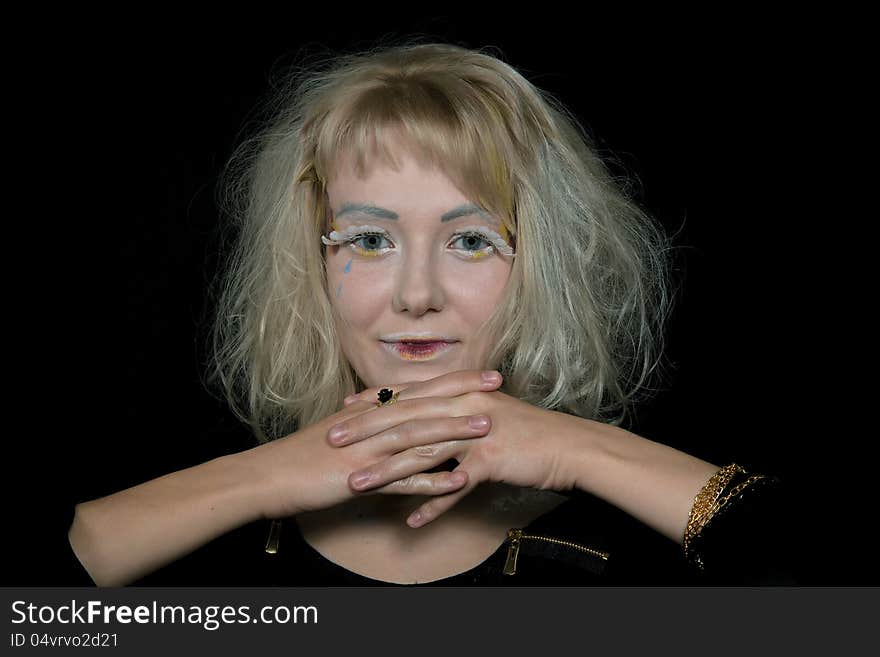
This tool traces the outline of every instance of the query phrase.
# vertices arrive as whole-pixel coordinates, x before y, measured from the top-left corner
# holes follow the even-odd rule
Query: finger
[[[467,483],[468,477],[466,472],[458,470],[454,472],[422,473],[409,476],[373,490],[366,491],[367,494],[421,495],[435,496],[448,494],[459,489]]]
[[[400,392],[399,400],[431,396],[455,396],[475,391],[489,391],[497,389],[501,385],[503,378],[497,370],[461,370],[452,372],[421,382],[412,382],[398,386],[383,386],[368,388],[361,392],[346,398],[346,404],[359,400],[378,401],[378,391],[384,387],[390,388],[396,392]]]
[[[421,473],[459,455],[462,449],[462,441],[453,440],[414,447],[351,474],[348,479],[349,487],[354,491],[359,492],[379,487]]]
[[[378,434],[410,420],[461,416],[467,414],[459,410],[460,404],[448,398],[429,398],[409,400],[396,403],[388,407],[379,408],[373,407],[372,412],[364,412],[336,423],[328,429],[327,440],[331,445],[340,446],[350,444]]]
[[[407,525],[413,528],[419,528],[435,520],[453,507],[476,487],[476,479],[469,478],[469,483],[456,492],[451,492],[445,495],[435,497],[422,505],[408,517],[406,521]],[[450,474],[454,475],[462,471],[457,468]]]
[[[367,435],[368,429],[362,430],[359,435],[355,430],[344,435],[329,433],[331,444],[338,447],[358,442],[369,436],[377,453],[388,454],[400,452],[413,447],[457,438],[468,439],[485,435],[491,430],[491,419],[488,415],[479,414],[470,416],[425,418],[407,420],[384,431]]]
[[[447,441],[458,439],[466,440],[484,436],[490,432],[492,425],[491,418],[487,415],[478,415],[455,417],[444,417],[428,419],[420,418],[407,421],[371,438],[374,448],[383,454],[392,454],[418,447],[427,447]]]
[[[497,370],[461,370],[452,372],[424,381],[411,382],[396,386],[382,386],[369,388],[357,394],[346,398],[349,403],[357,400],[378,401],[378,392],[384,387],[390,388],[396,392],[400,392],[399,399],[408,399],[429,396],[456,396],[474,391],[491,391],[501,385],[503,378]]]

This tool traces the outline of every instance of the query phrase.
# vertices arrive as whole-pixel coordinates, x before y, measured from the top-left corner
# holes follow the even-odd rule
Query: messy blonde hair
[[[482,329],[495,338],[487,367],[499,369],[505,377],[502,391],[539,406],[619,425],[636,400],[649,391],[648,382],[661,358],[664,324],[669,311],[667,240],[662,229],[625,194],[602,162],[589,136],[568,109],[495,55],[454,45],[410,42],[328,57],[290,71],[266,107],[269,116],[255,136],[244,141],[229,160],[221,181],[221,207],[231,216],[237,235],[224,272],[217,282],[217,308],[212,337],[211,380],[219,383],[235,414],[250,425],[260,441],[279,437],[337,411],[362,384],[341,350],[329,298],[320,236],[328,218],[326,187],[341,153],[353,155],[360,174],[379,162],[398,167],[389,144],[400,136],[420,163],[438,167],[466,196],[503,221],[518,251],[503,298]]]

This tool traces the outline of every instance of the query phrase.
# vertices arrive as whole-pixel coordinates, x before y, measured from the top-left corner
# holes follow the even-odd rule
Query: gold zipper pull
[[[280,540],[280,533],[282,525],[281,521],[277,520],[273,520],[271,524],[269,534],[265,548],[265,552],[269,554],[277,554]]]
[[[508,539],[510,542],[506,562],[503,570],[503,574],[508,575],[513,575],[516,573],[517,561],[522,533],[523,533],[521,529],[510,529],[508,533]]]

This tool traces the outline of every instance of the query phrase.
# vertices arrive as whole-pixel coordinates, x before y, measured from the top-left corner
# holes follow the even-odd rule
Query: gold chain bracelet
[[[724,489],[731,484],[734,477],[738,474],[747,474],[745,470],[736,464],[731,464],[721,469],[708,481],[695,498],[684,537],[683,545],[686,558],[696,564],[702,572],[704,566],[701,555],[693,555],[693,546],[694,540],[708,523],[719,511],[725,505],[749,486],[766,477],[762,475],[752,475],[739,483],[725,494]]]
[[[737,464],[731,464],[722,468],[712,476],[695,497],[683,538],[683,547],[686,558],[696,562],[702,569],[702,560],[691,555],[693,539],[699,534],[709,521],[730,498],[752,483],[755,477],[751,477],[737,486],[723,497],[724,490],[737,474],[746,474],[745,470]],[[761,478],[760,474],[757,478]]]
[[[723,491],[737,473],[746,473],[738,464],[731,464],[721,469],[712,476],[695,497],[689,516],[688,522],[684,537],[685,552],[691,539],[696,536],[714,512],[713,508]]]

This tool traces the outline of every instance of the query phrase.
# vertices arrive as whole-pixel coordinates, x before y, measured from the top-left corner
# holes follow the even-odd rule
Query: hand
[[[440,453],[434,443],[443,440],[451,445],[481,437],[489,431],[488,423],[474,427],[469,424],[466,417],[437,417],[429,429],[407,437],[405,446],[399,434],[388,434],[384,437],[358,443],[340,451],[328,439],[328,428],[342,422],[351,422],[389,409],[376,406],[377,393],[370,395],[365,392],[349,400],[343,409],[284,438],[267,443],[249,451],[247,461],[259,488],[260,515],[269,518],[278,518],[331,507],[366,493],[349,488],[349,474],[385,461],[405,448]],[[389,481],[386,486],[371,484],[366,494],[443,495],[458,490],[467,483],[467,473],[463,471],[454,473],[444,472],[429,473],[421,472],[408,473],[404,480]],[[487,382],[478,378],[459,383],[459,391],[496,389],[502,381],[499,374]],[[421,384],[414,382],[392,386],[395,391]]]
[[[381,487],[385,490],[451,458],[460,461],[453,473],[466,472],[469,480],[461,489],[435,498],[423,504],[406,521],[412,527],[423,526],[451,508],[481,482],[500,482],[518,486],[549,490],[571,490],[576,482],[566,471],[567,458],[578,446],[579,418],[534,406],[501,392],[480,390],[482,382],[480,371],[457,371],[427,381],[389,387],[401,392],[396,403],[336,424],[328,433],[328,441],[346,449],[375,441],[381,444],[393,443],[399,445],[398,452],[382,461],[353,472],[348,481],[352,489],[361,492]],[[470,440],[447,440],[455,437],[449,431],[456,420],[482,415],[489,416],[491,427],[484,436]],[[366,399],[375,399],[379,388],[370,388],[349,398],[346,403],[357,404]]]

